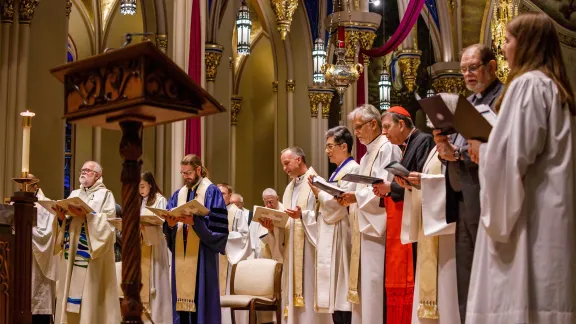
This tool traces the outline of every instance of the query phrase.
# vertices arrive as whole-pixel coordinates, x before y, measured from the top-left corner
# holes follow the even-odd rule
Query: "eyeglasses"
[[[90,169],[81,169],[80,172],[82,174],[88,174],[94,172],[94,170]]]
[[[339,146],[343,144],[341,143],[337,143],[335,144],[329,143],[325,145],[325,149],[328,151],[329,151],[333,150],[335,146]]]
[[[183,176],[190,176],[195,173],[193,172],[195,171],[186,171],[182,172],[182,171],[179,173]]]
[[[368,120],[370,121],[367,121],[359,125],[355,126],[353,126],[353,130],[356,131],[360,131],[361,128],[366,124],[371,122],[373,120]]]
[[[476,71],[482,66],[486,64],[484,63],[480,63],[482,64],[474,64],[470,65],[467,67],[461,67],[461,69],[460,70],[462,74],[464,74],[469,71],[471,73]]]

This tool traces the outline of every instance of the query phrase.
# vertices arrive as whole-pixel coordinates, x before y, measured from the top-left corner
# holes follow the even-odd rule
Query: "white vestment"
[[[380,206],[380,197],[374,195],[372,187],[357,184],[355,192],[357,203],[350,206],[351,212],[356,212],[361,239],[359,286],[360,303],[353,305],[352,323],[356,324],[363,323],[384,323],[384,317],[383,306],[385,302],[384,291],[385,254],[386,232],[386,209]],[[401,151],[399,147],[390,143],[385,136],[380,135],[366,146],[367,151],[360,161],[360,174],[379,178],[389,181],[393,181],[393,175],[388,173],[384,168],[392,161],[401,161]]]
[[[438,237],[437,273],[436,295],[439,319],[418,318],[418,314],[421,269],[422,256],[418,253],[418,264],[416,271],[412,316],[412,324],[460,324],[459,308],[457,292],[455,253],[455,223],[447,224],[446,219],[446,185],[444,175],[435,172],[432,168],[441,170],[436,147],[430,153],[425,163],[421,177],[421,190],[414,188],[405,191],[401,239],[403,244],[409,244],[418,241],[418,233],[421,227],[425,237]]]
[[[33,252],[31,293],[32,299],[32,314],[36,315],[45,314],[53,315],[53,305],[56,293],[55,288],[57,276],[57,268],[58,258],[53,254],[54,248],[54,243],[53,234],[55,231],[54,215],[36,202],[37,218],[37,225],[32,228],[32,254]],[[38,200],[49,200],[44,195],[41,189],[38,189],[37,196]]]
[[[232,266],[243,260],[247,259],[251,252],[250,236],[247,218],[243,214],[243,210],[233,204],[229,204],[227,208],[229,216],[233,214],[233,221],[228,223],[230,229],[226,246],[226,255],[228,263],[226,278],[226,285],[225,290],[226,294],[230,294],[230,283],[232,271]],[[235,311],[235,315],[236,323],[248,323],[249,317],[248,311]],[[231,312],[231,308],[221,308],[222,316],[222,323],[227,324],[232,323]]]
[[[567,107],[562,107],[559,91],[554,82],[540,71],[530,71],[513,80],[503,100],[500,113],[488,143],[481,146],[479,176],[481,188],[481,212],[471,277],[466,320],[467,324],[484,323],[497,324],[520,323],[576,323],[576,276],[575,163],[575,129],[574,118]]]
[[[318,195],[320,206],[318,220],[318,243],[316,257],[317,282],[316,307],[318,312],[331,313],[335,311],[352,311],[352,306],[347,300],[350,259],[351,237],[349,222],[348,208],[341,206],[328,192],[320,191]],[[332,181],[337,181],[338,187],[347,192],[354,190],[356,184],[340,180],[345,174],[359,174],[359,165],[352,158],[332,175]]]
[[[143,277],[143,288],[140,295],[148,294],[149,305],[149,309],[152,321],[156,324],[168,324],[173,323],[171,286],[170,281],[169,250],[163,232],[162,226],[145,226],[143,232],[142,249],[150,248],[149,262],[146,264],[142,264],[142,268],[149,267],[149,277],[146,285]],[[160,194],[156,194],[156,198],[154,204],[150,207],[160,209],[166,209],[167,199]],[[145,208],[147,203],[147,198],[142,199],[141,215],[152,215],[151,211]],[[148,291],[145,291],[144,287],[148,287]]]
[[[286,209],[296,210],[300,191],[305,190],[309,192],[305,208],[301,208],[302,214],[301,222],[305,232],[304,245],[302,284],[304,303],[304,307],[295,307],[294,302],[294,281],[295,277],[294,260],[294,238],[295,220],[290,218],[287,225],[290,232],[288,241],[282,256],[278,255],[285,243],[276,227],[274,233],[269,233],[265,238],[265,242],[269,245],[272,254],[275,259],[283,263],[283,275],[282,286],[283,292],[282,309],[284,310],[283,323],[290,324],[303,324],[312,323],[317,324],[332,323],[332,318],[330,314],[316,313],[314,309],[315,291],[315,250],[317,235],[317,224],[315,208],[316,200],[307,183],[307,175],[314,171],[309,167],[309,172],[292,180],[288,185],[283,196],[283,204]]]
[[[55,254],[59,253],[59,278],[57,286],[56,324],[66,323],[71,324],[81,323],[86,324],[96,323],[109,324],[118,324],[121,320],[118,286],[115,271],[114,245],[115,239],[115,232],[113,227],[106,219],[115,218],[115,201],[112,192],[107,189],[100,178],[92,187],[74,190],[69,197],[79,197],[96,212],[86,214],[86,218],[74,216],[67,216],[72,219],[69,229],[66,234],[65,228],[66,220],[58,225],[55,246]],[[74,266],[76,252],[83,224],[85,224],[86,234],[90,256],[84,282],[70,282],[74,271],[78,271]],[[67,312],[67,303],[70,287],[77,284],[83,285],[80,313]],[[69,236],[69,258],[65,260],[65,234]],[[59,223],[57,217],[54,222]]]

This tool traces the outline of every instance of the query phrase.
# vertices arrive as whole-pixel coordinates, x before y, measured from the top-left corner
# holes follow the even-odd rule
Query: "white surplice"
[[[32,228],[32,251],[33,255],[32,270],[32,282],[31,286],[32,298],[32,314],[36,315],[45,314],[53,315],[53,305],[56,294],[57,265],[58,259],[54,254],[54,243],[53,234],[55,231],[54,215],[36,202],[37,218],[37,225]],[[36,196],[38,200],[49,200],[39,188]]]
[[[149,292],[142,291],[141,294],[149,293],[150,313],[152,321],[157,324],[168,324],[173,322],[172,305],[172,300],[170,279],[169,250],[163,233],[162,226],[145,226],[142,232],[143,236],[143,245],[151,246],[150,260],[150,264],[145,266],[149,266],[150,271],[149,284]],[[156,194],[156,198],[154,204],[150,207],[160,209],[166,209],[167,199],[160,194]],[[150,211],[145,208],[147,203],[147,198],[142,199],[141,215],[153,215]]]
[[[416,277],[414,293],[412,316],[412,324],[460,324],[459,308],[457,292],[455,252],[455,223],[446,223],[446,186],[444,174],[435,174],[432,168],[440,170],[440,161],[435,147],[430,153],[425,163],[421,177],[421,189],[405,190],[401,240],[404,245],[418,241],[418,232],[421,226],[426,237],[438,236],[437,281],[437,302],[439,319],[426,319],[418,317],[420,274],[420,265],[416,269]],[[413,212],[413,208],[420,208],[419,212]]]
[[[115,237],[115,232],[113,227],[107,220],[116,216],[114,195],[105,186],[101,177],[92,187],[74,190],[69,197],[79,197],[96,212],[86,214],[86,218],[73,216],[68,233],[70,238],[69,259],[65,260],[64,251],[65,221],[58,225],[58,219],[54,217],[58,227],[55,238],[54,252],[58,254],[59,264],[59,277],[57,285],[56,324],[66,323],[71,324],[89,324],[93,323],[116,324],[121,321],[119,295],[115,269],[114,247]],[[67,312],[67,299],[71,283],[71,279],[74,261],[83,223],[85,223],[90,257],[84,282],[80,313]]]
[[[228,237],[228,240],[226,246],[226,254],[228,261],[228,265],[226,281],[226,294],[230,294],[230,283],[232,270],[232,266],[237,263],[248,258],[252,250],[252,246],[250,242],[250,233],[247,219],[244,215],[242,210],[232,203],[227,206],[228,213],[234,217]],[[237,324],[248,323],[249,319],[249,311],[235,311],[235,319]],[[230,308],[221,308],[222,316],[222,323],[227,324],[232,323],[231,312]]]
[[[385,302],[384,293],[386,214],[385,208],[380,207],[380,197],[374,195],[371,186],[357,185],[355,192],[357,203],[350,206],[357,214],[361,240],[359,286],[360,303],[353,305],[352,323],[356,324],[363,323],[384,323],[383,307]],[[384,168],[392,161],[401,161],[401,151],[399,147],[390,143],[385,136],[380,135],[366,146],[367,151],[360,161],[360,174],[380,178],[389,181],[393,181],[393,175],[388,173]]]
[[[270,248],[273,258],[283,263],[283,278],[282,282],[283,296],[289,296],[282,299],[282,309],[287,311],[287,316],[283,316],[282,322],[288,324],[299,324],[316,323],[314,324],[332,323],[332,318],[330,314],[324,314],[315,312],[314,307],[315,281],[315,250],[317,235],[317,224],[315,208],[316,200],[314,194],[310,191],[305,208],[302,208],[302,224],[305,232],[302,283],[304,302],[304,307],[294,307],[294,260],[293,252],[294,240],[294,219],[288,219],[290,233],[288,242],[285,248],[281,248],[284,244],[283,230],[278,230],[275,227],[274,233],[269,233],[264,240]],[[305,174],[294,179],[288,184],[283,197],[283,206],[287,209],[291,209],[296,210],[300,191],[307,187],[309,188],[306,176]],[[277,254],[283,250],[284,254],[281,256]],[[290,191],[292,191],[292,196],[288,196]]]
[[[351,235],[349,221],[348,208],[341,206],[328,192],[320,191],[318,195],[320,206],[318,218],[318,242],[316,258],[317,264],[316,287],[317,291],[316,298],[316,307],[318,312],[329,313],[336,311],[352,311],[352,306],[347,300],[350,259]],[[353,160],[349,160],[337,173],[332,175],[332,180],[338,182],[338,187],[347,192],[354,190],[356,184],[340,180],[345,174],[359,174],[359,165]]]
[[[520,323],[576,323],[576,294],[575,267],[576,263],[575,182],[575,129],[574,118],[566,107],[562,107],[557,87],[552,80],[539,71],[532,71],[519,76],[511,83],[503,101],[497,122],[491,133],[489,142],[481,146],[479,175],[481,187],[481,216],[474,257],[468,300],[466,324],[484,323],[497,324]]]

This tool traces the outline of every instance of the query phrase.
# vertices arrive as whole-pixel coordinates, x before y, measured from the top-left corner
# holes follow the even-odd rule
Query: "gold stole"
[[[417,265],[419,269],[419,291],[418,312],[417,314],[419,318],[435,319],[439,319],[439,315],[437,303],[438,271],[438,252],[439,240],[438,236],[428,237],[424,237],[422,217],[422,197],[420,192],[412,195],[413,199],[412,202],[413,206],[418,204],[418,211],[413,208],[412,212],[417,212],[420,220],[419,225],[418,238]],[[432,155],[427,164],[429,163],[428,174],[441,174],[441,163],[437,156],[437,152]]]
[[[226,295],[227,274],[229,262],[228,261],[227,255],[219,254],[219,277],[220,295]],[[235,204],[231,204],[230,208],[227,208],[228,222],[228,231],[232,233],[235,216],[239,209]]]
[[[358,291],[358,282],[360,262],[361,244],[361,237],[359,229],[357,210],[358,206],[356,204],[355,208],[350,208],[349,217],[352,232],[351,241],[352,241],[349,278],[349,287],[347,296],[347,300],[352,303],[358,304],[360,303],[360,299]],[[360,170],[360,175],[370,176],[373,166],[381,148],[386,142],[386,138],[381,135],[378,140],[372,153],[369,157],[368,163],[366,164],[364,169]],[[357,184],[356,191],[364,188],[368,185]]]
[[[295,307],[304,307],[303,286],[303,269],[304,249],[305,231],[301,219],[294,219],[293,222],[294,229],[293,248],[293,272],[294,294],[293,298]],[[303,210],[307,208],[308,197],[311,193],[311,189],[307,182],[308,175],[317,175],[311,166],[304,175],[304,181],[298,195],[297,201],[297,205]],[[284,201],[284,206],[291,206],[295,180],[292,180],[287,187],[284,196],[290,201]],[[290,228],[290,219],[287,223],[286,228],[285,242],[289,243],[291,233]],[[285,243],[285,247],[290,245]],[[287,313],[285,309],[285,317]]]
[[[186,256],[184,253],[184,238],[183,223],[178,222],[178,227],[176,235],[175,252],[175,260],[176,272],[177,292],[176,311],[196,312],[195,297],[198,256],[200,242],[199,238],[192,227],[188,225],[186,248]],[[208,179],[202,178],[196,190],[196,198],[203,206],[207,188],[211,183]],[[188,187],[185,186],[179,190],[178,199],[178,206],[184,205],[187,201],[188,191]]]

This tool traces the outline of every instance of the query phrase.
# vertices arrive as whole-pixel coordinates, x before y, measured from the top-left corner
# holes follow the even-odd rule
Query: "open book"
[[[318,177],[314,177],[313,184],[313,185],[322,190],[333,196],[338,196],[342,194],[346,192],[342,190],[336,185],[336,182],[328,182]]]
[[[57,205],[61,207],[67,211],[66,215],[71,216],[75,216],[69,212],[69,206],[73,206],[77,208],[81,208],[87,213],[91,213],[95,211],[78,197],[70,198],[56,201],[54,200],[39,200],[38,203],[53,215],[56,215],[56,212],[52,208]]]
[[[417,189],[421,189],[419,185],[415,185],[413,184],[409,181],[407,179],[410,173],[410,171],[406,169],[403,165],[396,161],[391,161],[385,168],[388,172],[394,175],[399,177],[405,181],[411,186]]]
[[[208,216],[209,210],[199,202],[194,199],[183,205],[175,208],[169,211],[163,209],[159,209],[150,207],[145,207],[155,215],[160,217],[164,219],[169,216],[180,218],[186,216],[196,215],[199,216]]]
[[[366,176],[355,174],[348,173],[340,180],[356,183],[364,184],[368,184],[370,185],[378,183],[382,183],[384,180],[379,178],[368,176]]]
[[[282,211],[268,208],[261,206],[254,206],[254,210],[253,214],[254,214],[252,221],[258,222],[262,218],[266,218],[270,219],[275,227],[284,228],[289,218],[288,214]]]
[[[164,223],[163,219],[155,215],[141,215],[140,218],[140,224],[146,226],[160,226]],[[107,220],[110,223],[116,228],[121,231],[122,229],[122,218],[112,218]]]

